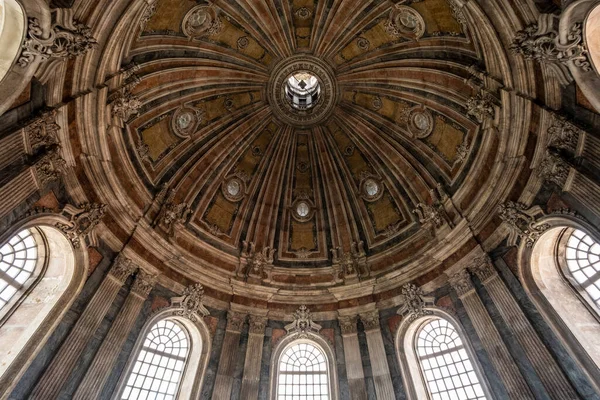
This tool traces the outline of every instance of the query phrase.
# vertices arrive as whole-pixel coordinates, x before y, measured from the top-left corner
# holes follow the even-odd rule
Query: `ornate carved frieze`
[[[242,241],[242,248],[238,276],[245,278],[249,277],[261,280],[264,276],[265,269],[273,265],[274,259],[274,255],[277,249],[272,249],[268,246],[259,251],[257,251],[253,242]]]
[[[584,71],[591,71],[592,69],[588,56],[588,51],[585,46],[582,33],[582,23],[575,23],[569,30],[566,43],[561,43],[557,29],[559,16],[551,14],[541,14],[538,18],[538,22],[530,25],[517,33],[510,48],[515,54],[520,54],[527,59],[535,60],[541,63],[567,64],[571,62],[577,67]]]
[[[333,267],[337,274],[337,278],[342,281],[347,282],[353,281],[366,278],[371,274],[367,264],[366,253],[364,250],[364,241],[353,242],[351,246],[350,252],[345,252],[342,248],[338,247],[334,249],[331,249]]]
[[[467,115],[473,116],[479,123],[483,123],[487,120],[493,119],[495,115],[495,100],[493,96],[489,93],[485,91],[481,90],[479,93],[469,99],[466,104],[467,111]]]
[[[417,208],[412,211],[417,214],[420,223],[424,225],[427,224],[431,224],[435,227],[439,227],[444,224],[445,220],[442,210],[438,207],[434,205],[430,205],[422,203],[417,204]]]
[[[340,316],[338,319],[342,335],[343,334],[356,334],[357,332],[357,326],[358,316],[356,315],[354,316]]]
[[[36,58],[42,61],[52,58],[56,59],[69,58],[85,54],[96,45],[96,41],[91,35],[91,29],[79,22],[70,20],[70,14],[53,24],[51,29],[47,38],[45,37],[44,32],[39,22],[36,18],[29,18],[28,25],[27,37],[23,43],[21,55],[18,60],[18,64],[23,68],[28,67]]]
[[[268,317],[264,316],[250,315],[249,318],[249,333],[253,334],[257,334],[264,335],[266,326],[268,322]]]
[[[24,128],[26,134],[29,140],[32,151],[35,152],[38,148],[46,146],[53,146],[59,144],[58,133],[60,127],[56,122],[56,112],[55,110],[43,113],[40,117],[36,119],[30,124]]]
[[[409,283],[402,286],[402,294],[404,302],[403,306],[399,309],[398,313],[406,317],[409,322],[425,316],[434,314],[433,312],[426,307],[433,305],[432,298],[425,297],[422,289],[411,283]]]
[[[203,317],[210,314],[208,310],[204,307],[203,302],[204,291],[202,285],[198,284],[188,286],[184,289],[183,296],[171,298],[171,302],[172,306],[177,308],[173,314],[184,317],[195,322],[198,316]]]
[[[190,39],[199,39],[208,36],[215,35],[221,32],[223,28],[223,24],[214,7],[210,6],[196,6],[189,11],[184,18],[182,24],[183,33]]]
[[[167,234],[169,238],[176,238],[177,229],[182,226],[191,211],[186,202],[182,202],[177,204],[174,199],[176,193],[172,188],[167,195],[158,217],[159,225]]]
[[[286,330],[288,334],[296,334],[301,337],[305,337],[311,334],[318,334],[322,328],[319,324],[315,323],[312,319],[312,315],[309,309],[305,305],[301,305],[298,310],[293,313],[294,320],[293,322],[285,326],[285,331]]]
[[[107,207],[105,204],[85,203],[77,207],[67,204],[61,213],[69,219],[67,223],[56,223],[56,227],[63,232],[73,245],[76,248],[80,247],[82,238],[86,237],[99,224],[105,213]]]
[[[369,331],[373,330],[380,329],[379,317],[379,313],[378,309],[373,311],[359,314],[364,327],[365,331]]]
[[[546,151],[546,154],[537,171],[538,176],[547,182],[555,183],[559,188],[563,188],[565,185],[569,176],[570,168],[569,164],[559,155],[551,151]]]
[[[40,186],[44,186],[58,180],[66,171],[66,162],[61,155],[60,146],[54,144],[34,165],[34,170]]]
[[[227,314],[227,326],[225,330],[235,332],[241,332],[243,326],[247,318],[247,314],[239,312],[229,310]]]
[[[469,272],[465,269],[462,269],[449,277],[449,282],[452,287],[456,292],[459,297],[462,297],[475,289],[474,288]]]
[[[523,204],[509,201],[497,207],[500,219],[507,223],[511,231],[508,241],[508,245],[515,245],[518,237],[524,240],[527,247],[532,247],[536,240],[549,228],[549,224],[539,224],[536,220],[536,215],[540,213],[539,207],[533,207],[529,209]]]
[[[144,269],[139,269],[131,290],[132,292],[137,294],[144,298],[146,298],[154,287],[157,281],[158,275],[154,273],[149,273],[143,270]]]
[[[124,283],[127,278],[137,270],[138,266],[130,259],[120,254],[119,254],[114,261],[112,266],[109,272],[110,275],[122,283]]]
[[[397,4],[391,10],[387,21],[385,24],[385,29],[388,34],[394,37],[403,37],[418,40],[425,34],[425,22],[422,16],[414,9],[410,7]]]
[[[475,258],[468,268],[471,272],[475,274],[483,282],[497,275],[497,273],[491,260],[490,256],[486,254],[479,257]]]

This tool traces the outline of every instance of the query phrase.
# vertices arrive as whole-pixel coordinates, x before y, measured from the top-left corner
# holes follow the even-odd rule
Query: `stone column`
[[[130,292],[103,342],[93,360],[75,394],[74,399],[81,400],[85,400],[100,394],[111,372],[119,354],[132,328],[136,321],[143,304],[156,282],[156,275],[152,275],[142,270],[139,270]]]
[[[130,259],[120,256],[115,261],[109,272],[79,318],[34,389],[30,399],[37,399],[41,400],[56,399],[74,368],[81,354],[101,323],[126,279],[138,268]]]
[[[346,369],[351,400],[367,400],[367,395],[364,374],[357,333],[357,322],[358,316],[340,316],[339,321],[342,334]]]
[[[262,316],[250,315],[249,322],[249,336],[245,358],[240,398],[246,400],[251,400],[258,399],[263,346],[265,330],[265,327],[268,321],[268,317]]]
[[[228,320],[217,372],[212,398],[212,400],[230,400],[234,375],[235,364],[238,354],[241,330],[246,318],[246,314],[232,311],[229,311],[227,318]]]
[[[377,310],[360,314],[360,318],[364,325],[368,348],[377,399],[380,400],[394,400],[395,396],[388,365],[379,322],[379,315]]]
[[[475,260],[470,269],[479,277],[504,320],[506,321],[524,350],[551,398],[556,400],[565,399],[577,399],[577,395],[547,349],[542,342],[527,318],[495,269],[489,257],[485,256]]]
[[[450,277],[450,283],[461,300],[474,327],[491,361],[503,382],[511,399],[535,399],[521,373],[515,363],[511,355],[477,293],[476,293],[469,274],[465,268],[456,273]]]

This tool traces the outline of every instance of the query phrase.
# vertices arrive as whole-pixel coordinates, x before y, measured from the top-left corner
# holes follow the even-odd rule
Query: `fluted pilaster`
[[[359,344],[357,333],[357,324],[358,316],[340,316],[339,321],[342,334],[343,345],[344,349],[345,363],[351,399],[354,400],[366,400],[367,396]]]
[[[30,398],[44,400],[58,398],[61,389],[74,369],[79,357],[98,328],[101,322],[108,311],[124,282],[138,267],[129,259],[119,256],[115,261],[111,269],[90,301],[62,345],[36,386]]]
[[[378,400],[394,400],[395,396],[385,350],[379,322],[379,315],[377,310],[371,312],[360,314],[360,318],[364,325],[372,371],[376,394]]]
[[[507,323],[524,350],[551,398],[556,400],[565,399],[577,399],[577,395],[526,317],[516,301],[498,274],[489,257],[485,256],[476,260],[470,268],[480,279],[496,306],[502,317]]]
[[[251,315],[249,319],[249,336],[245,358],[243,377],[241,389],[241,394],[240,398],[249,400],[258,399],[260,378],[260,372],[265,329],[268,319],[264,316]]]
[[[84,400],[88,399],[92,396],[99,395],[111,372],[122,348],[132,328],[135,323],[143,304],[156,282],[156,275],[150,274],[140,269],[137,275],[131,290],[125,301],[123,306],[108,333],[84,377],[75,394],[74,399],[80,400]]]
[[[475,329],[493,365],[504,384],[506,388],[510,398],[519,399],[534,399],[533,395],[515,363],[492,320],[475,290],[468,271],[464,269],[450,277],[450,283],[460,298]]]
[[[212,399],[215,400],[230,400],[234,376],[235,362],[238,355],[241,330],[247,315],[239,312],[229,311],[227,318],[227,326],[222,348]]]

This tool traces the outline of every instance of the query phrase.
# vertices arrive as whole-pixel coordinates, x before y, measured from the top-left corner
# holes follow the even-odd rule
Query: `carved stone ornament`
[[[409,283],[402,286],[402,294],[404,301],[404,305],[398,312],[406,316],[410,322],[422,317],[434,314],[431,310],[427,309],[427,305],[432,302],[424,300],[424,294],[422,289],[411,283]]]
[[[203,116],[203,111],[187,106],[182,106],[175,111],[171,119],[171,127],[176,136],[183,138],[187,138],[195,132],[198,126],[202,122]]]
[[[241,332],[243,326],[247,318],[247,314],[233,311],[229,310],[227,314],[227,325],[226,330],[233,332]]]
[[[546,151],[546,154],[539,167],[537,172],[539,177],[548,182],[553,183],[562,189],[565,185],[569,176],[570,168],[569,164],[560,156],[550,151]]]
[[[445,212],[441,203],[430,205],[422,203],[419,203],[413,211],[418,216],[420,224],[425,225],[429,224],[436,228],[443,226],[446,221]]]
[[[259,251],[257,251],[253,242],[242,241],[242,249],[240,259],[240,265],[239,272],[242,278],[246,278],[250,277],[258,279],[263,279],[265,268],[272,265],[274,261],[274,255],[277,249],[272,249],[268,246]]]
[[[499,206],[498,211],[500,219],[507,223],[511,230],[511,235],[508,241],[508,245],[515,245],[518,237],[524,240],[527,247],[532,247],[536,240],[549,228],[549,224],[539,224],[536,219],[535,215],[539,213],[539,207],[534,207],[529,209],[523,204],[509,201]]]
[[[359,189],[360,191],[359,195],[365,200],[369,202],[373,202],[379,200],[383,196],[384,192],[384,184],[381,178],[374,174],[364,171],[360,174],[360,178]]]
[[[425,22],[422,16],[414,9],[410,7],[397,4],[393,7],[385,24],[385,29],[388,34],[394,37],[401,37],[418,40],[425,34]]]
[[[176,204],[174,200],[175,195],[175,191],[171,189],[162,207],[158,217],[159,224],[166,232],[169,238],[175,238],[176,234],[177,228],[183,224],[191,211],[186,202]]]
[[[156,13],[158,0],[151,0],[145,9],[140,20],[140,30],[143,31],[149,21]]]
[[[464,163],[467,159],[469,155],[471,148],[471,146],[469,140],[465,137],[464,141],[456,148],[456,157],[454,161],[455,164],[459,164]]]
[[[336,275],[337,280],[345,282],[351,282],[364,279],[370,277],[370,271],[367,264],[366,253],[364,249],[364,241],[353,242],[350,249],[350,252],[345,252],[340,246],[331,250],[334,271],[336,271]]]
[[[106,211],[107,206],[105,204],[85,203],[77,207],[70,205],[66,205],[62,212],[63,215],[68,217],[69,221],[66,223],[56,223],[55,226],[65,234],[65,235],[71,242],[75,248],[79,248],[81,244],[81,239],[88,235],[100,222]]]
[[[493,119],[495,115],[494,99],[492,95],[484,91],[480,91],[476,96],[472,97],[467,101],[466,105],[467,111],[467,115],[474,116],[480,124],[489,119]]]
[[[142,104],[140,100],[136,97],[128,90],[123,90],[117,94],[110,104],[111,104],[111,113],[113,117],[117,117],[123,120],[123,121],[127,121],[139,113],[139,109],[141,108]]]
[[[356,44],[359,49],[363,51],[368,51],[370,47],[370,43],[369,40],[364,37],[358,37],[356,40]]]
[[[58,145],[59,143],[58,134],[60,127],[56,122],[56,111],[53,110],[42,114],[42,115],[24,128],[26,134],[29,140],[32,151],[35,152],[39,147]]]
[[[196,6],[189,11],[183,19],[182,26],[183,33],[190,39],[199,39],[208,36],[215,35],[221,32],[223,28],[223,24],[216,11],[212,6]]]
[[[294,320],[293,322],[285,326],[285,330],[287,331],[288,335],[293,334],[297,335],[300,337],[306,337],[312,334],[318,334],[322,328],[319,324],[315,323],[312,319],[312,315],[309,309],[305,305],[301,305],[298,310],[293,313]]]
[[[54,23],[47,38],[46,38],[37,18],[29,18],[27,37],[23,42],[21,55],[18,60],[19,67],[27,68],[36,58],[42,61],[52,58],[56,59],[65,58],[70,58],[84,54],[94,47],[97,42],[91,35],[91,29],[81,23],[74,21],[69,21],[71,18],[62,18],[62,21]]]
[[[379,313],[376,309],[374,311],[366,313],[362,313],[360,314],[360,318],[363,324],[365,331],[369,331],[373,330],[380,329],[379,317]]]
[[[137,294],[144,298],[146,298],[154,287],[157,281],[158,275],[149,273],[141,269],[139,269],[131,290],[132,292]]]
[[[479,257],[475,258],[471,264],[468,268],[473,273],[479,278],[482,283],[493,277],[497,275],[495,268],[489,255],[486,254]]]
[[[354,316],[340,316],[338,319],[342,335],[343,334],[356,334],[357,332],[357,324],[358,316],[356,315]]]
[[[66,161],[62,158],[60,148],[58,145],[53,146],[35,163],[34,168],[35,174],[40,186],[44,186],[58,180],[66,171],[67,166]]]
[[[134,273],[139,267],[130,259],[120,254],[116,257],[111,268],[109,271],[109,274],[120,282],[124,283],[130,275]]]
[[[449,277],[449,282],[452,287],[456,292],[459,297],[463,297],[474,289],[474,287],[470,275],[466,269],[463,269]]]
[[[408,129],[413,138],[423,139],[429,136],[433,131],[435,125],[433,116],[431,112],[427,109],[423,107],[419,106],[411,109],[409,113],[407,124]]]
[[[264,335],[266,326],[268,322],[268,317],[264,316],[250,315],[249,318],[249,333],[252,334],[257,334]]]
[[[517,33],[510,48],[515,54],[521,54],[524,58],[533,60],[543,63],[553,63],[565,65],[572,62],[577,67],[586,72],[593,70],[588,57],[588,51],[584,44],[581,22],[574,24],[569,30],[566,43],[561,43],[557,29],[559,16],[551,14],[541,14],[538,18],[538,22],[530,25]]]
[[[300,7],[295,13],[296,17],[297,17],[302,20],[308,20],[312,15],[312,10],[306,7]]]
[[[203,302],[204,291],[202,285],[198,284],[188,286],[184,289],[183,296],[179,297],[175,297],[171,299],[172,305],[177,308],[173,314],[184,317],[194,322],[197,321],[197,316],[203,317],[210,314],[208,310],[204,307]]]
[[[554,116],[552,124],[548,131],[549,140],[548,141],[548,146],[558,149],[564,149],[574,154],[577,150],[580,136],[584,135],[584,131],[583,131],[569,122],[561,118]]]
[[[223,195],[226,199],[232,202],[238,202],[244,198],[246,194],[246,183],[245,176],[241,176],[238,174],[234,174],[223,181],[221,188]]]

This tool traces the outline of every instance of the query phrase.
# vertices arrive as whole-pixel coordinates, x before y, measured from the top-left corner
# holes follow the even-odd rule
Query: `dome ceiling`
[[[448,222],[457,218],[458,210],[469,208],[467,194],[477,193],[483,172],[472,168],[476,156],[484,158],[480,122],[467,114],[466,103],[479,92],[469,82],[480,59],[462,14],[448,0],[428,0],[394,4],[388,1],[336,1],[296,0],[273,2],[242,0],[207,3],[185,0],[160,0],[154,13],[145,17],[141,35],[133,41],[123,65],[129,78],[127,88],[142,103],[138,113],[128,120],[112,151],[123,158],[119,180],[141,212],[154,213],[153,230],[193,255],[236,276],[274,285],[302,282],[302,276],[311,276],[311,284],[338,284],[346,277],[359,279],[394,268],[431,245],[439,221],[432,220],[430,210],[441,203],[454,201],[456,215],[447,215]],[[307,110],[295,110],[286,103],[284,85],[290,74],[307,71],[318,78],[321,92],[315,106]]]

